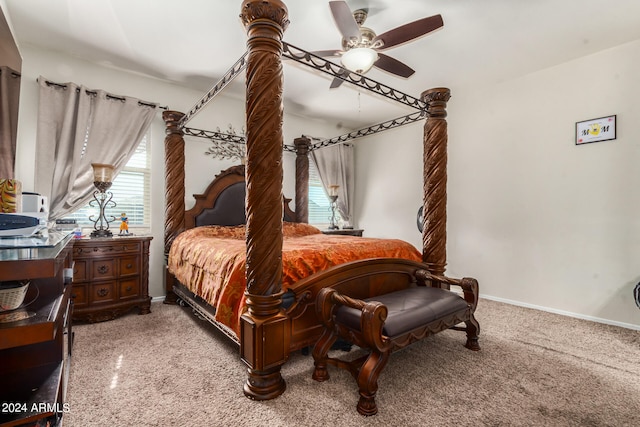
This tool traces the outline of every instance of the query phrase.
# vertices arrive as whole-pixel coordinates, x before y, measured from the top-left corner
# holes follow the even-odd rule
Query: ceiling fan
[[[381,52],[420,37],[443,26],[443,21],[440,14],[418,20],[398,27],[379,35],[369,28],[363,26],[368,14],[368,9],[358,9],[352,12],[345,1],[330,1],[329,5],[337,27],[343,37],[341,50],[331,50],[317,51],[312,53],[322,57],[340,56],[341,63],[347,70],[363,74],[367,72],[374,66],[393,74],[406,78],[410,77],[415,71],[407,65]],[[330,88],[338,87],[344,80],[335,77]]]

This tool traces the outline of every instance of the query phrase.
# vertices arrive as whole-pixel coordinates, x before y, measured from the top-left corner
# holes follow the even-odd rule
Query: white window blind
[[[122,212],[127,215],[129,227],[150,227],[150,151],[148,147],[149,135],[145,134],[132,157],[114,180],[109,190],[113,195],[113,200],[117,206],[105,209],[106,216],[109,221],[112,216],[116,218],[114,222],[110,224],[110,229],[118,231]],[[85,227],[93,227],[93,223],[88,217],[98,218],[99,210],[95,201],[94,206],[86,205],[67,217],[76,220],[79,225]]]
[[[327,228],[330,222],[331,214],[330,202],[320,180],[317,169],[314,163],[310,160],[309,165],[309,202],[308,209],[309,223],[320,228]],[[339,214],[336,210],[336,221],[340,220]]]

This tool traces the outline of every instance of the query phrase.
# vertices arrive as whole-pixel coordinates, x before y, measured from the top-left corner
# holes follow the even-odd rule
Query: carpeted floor
[[[217,330],[194,316],[189,308],[153,303],[151,314],[142,316],[133,313],[109,322],[74,326],[75,340],[67,399],[71,411],[64,416],[64,427],[114,426],[496,426],[640,426],[640,332],[586,321],[481,299],[476,313],[481,326],[480,341],[483,351],[473,352],[464,348],[464,332],[447,331],[422,341],[394,354],[380,377],[377,398],[379,413],[372,417],[362,417],[355,410],[358,394],[355,382],[347,372],[330,367],[331,379],[323,384],[311,380],[313,362],[311,357],[295,353],[282,369],[288,390],[275,400],[259,402],[247,399],[241,390],[246,379],[246,366],[240,361],[237,348]]]

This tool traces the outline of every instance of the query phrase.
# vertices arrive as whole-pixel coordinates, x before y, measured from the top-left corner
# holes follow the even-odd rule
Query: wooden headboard
[[[244,165],[237,165],[222,171],[209,185],[203,194],[194,195],[196,202],[192,209],[185,211],[185,228],[188,229],[204,225],[214,225],[233,226],[246,224],[245,204],[246,194],[245,171]],[[284,215],[283,220],[290,222],[296,222],[296,216],[289,206],[291,199],[283,198]]]

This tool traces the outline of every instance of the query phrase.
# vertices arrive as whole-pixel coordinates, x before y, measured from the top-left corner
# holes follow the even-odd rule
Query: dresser
[[[73,320],[77,321],[96,322],[110,320],[134,308],[138,308],[140,314],[149,314],[151,298],[148,291],[149,271],[149,247],[152,236],[115,236],[108,238],[88,238],[76,239],[73,251],[73,289],[72,296],[74,304]]]
[[[71,357],[72,336],[71,317],[72,310],[71,295],[71,255],[73,242],[72,235],[51,233],[44,247],[0,247],[0,282],[29,281],[29,286],[23,304],[17,309],[0,313],[0,426],[47,425],[58,425],[65,413],[71,410],[70,404],[65,400]],[[23,243],[33,239],[21,239]]]

